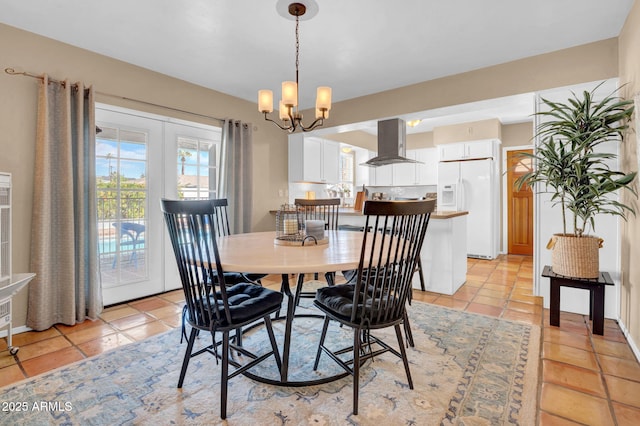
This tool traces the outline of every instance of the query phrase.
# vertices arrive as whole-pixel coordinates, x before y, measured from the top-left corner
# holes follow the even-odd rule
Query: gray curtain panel
[[[640,92],[634,96],[634,104],[635,112],[634,110],[636,124],[635,128],[636,144],[636,154],[638,165],[638,170],[640,170]]]
[[[37,274],[29,287],[27,325],[36,330],[44,330],[57,323],[72,325],[88,318],[95,319],[103,309],[97,249],[98,245],[95,182],[95,114],[93,89],[84,87],[82,83],[71,84],[67,81],[62,84],[49,81],[45,74],[39,90],[32,224],[30,270]]]
[[[221,168],[219,197],[229,199],[229,217],[231,234],[251,232],[252,206],[252,129],[250,124],[228,119],[224,121],[222,136],[222,157],[223,167]]]

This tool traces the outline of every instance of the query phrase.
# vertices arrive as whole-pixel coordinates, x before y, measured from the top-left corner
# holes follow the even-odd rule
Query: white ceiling
[[[330,85],[335,102],[574,46],[618,36],[634,0],[396,0],[317,0],[317,15],[300,23],[300,103],[303,108],[313,107],[316,86]],[[281,80],[295,80],[295,22],[280,15],[275,5],[287,8],[288,0],[19,0],[0,0],[0,22],[228,94],[255,102],[258,89],[270,88],[278,98]],[[490,102],[492,116],[520,122],[524,116],[514,117],[515,109],[503,99],[498,109]],[[449,110],[447,117],[458,114],[458,110]],[[19,68],[20,63],[3,66]],[[32,72],[43,72],[48,70],[25,70]]]

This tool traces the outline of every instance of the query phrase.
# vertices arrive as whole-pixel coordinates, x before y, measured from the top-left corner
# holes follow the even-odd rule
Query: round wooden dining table
[[[317,244],[306,242],[304,246],[279,245],[275,243],[276,232],[260,232],[228,235],[219,238],[218,243],[221,265],[225,272],[249,272],[272,274],[280,274],[282,278],[281,290],[287,297],[282,365],[279,381],[256,378],[267,383],[295,386],[323,383],[338,378],[332,377],[317,380],[293,381],[288,380],[292,325],[295,311],[294,300],[289,283],[290,274],[331,272],[357,269],[363,240],[363,233],[350,231],[326,231],[327,244]]]

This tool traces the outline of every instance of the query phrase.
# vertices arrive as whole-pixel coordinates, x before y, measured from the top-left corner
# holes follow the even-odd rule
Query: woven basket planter
[[[600,237],[588,236],[577,237],[573,235],[558,234],[554,234],[546,247],[552,250],[552,269],[554,273],[570,277],[583,278],[598,278],[599,274],[599,250],[602,246],[603,241]]]

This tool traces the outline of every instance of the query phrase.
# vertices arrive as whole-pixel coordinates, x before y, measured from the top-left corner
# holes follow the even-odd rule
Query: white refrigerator
[[[445,211],[468,211],[467,222],[467,256],[486,259],[493,259],[497,257],[499,249],[499,221],[500,217],[499,198],[499,179],[497,167],[494,160],[490,158],[485,159],[439,162],[438,167],[438,190],[437,209]]]

